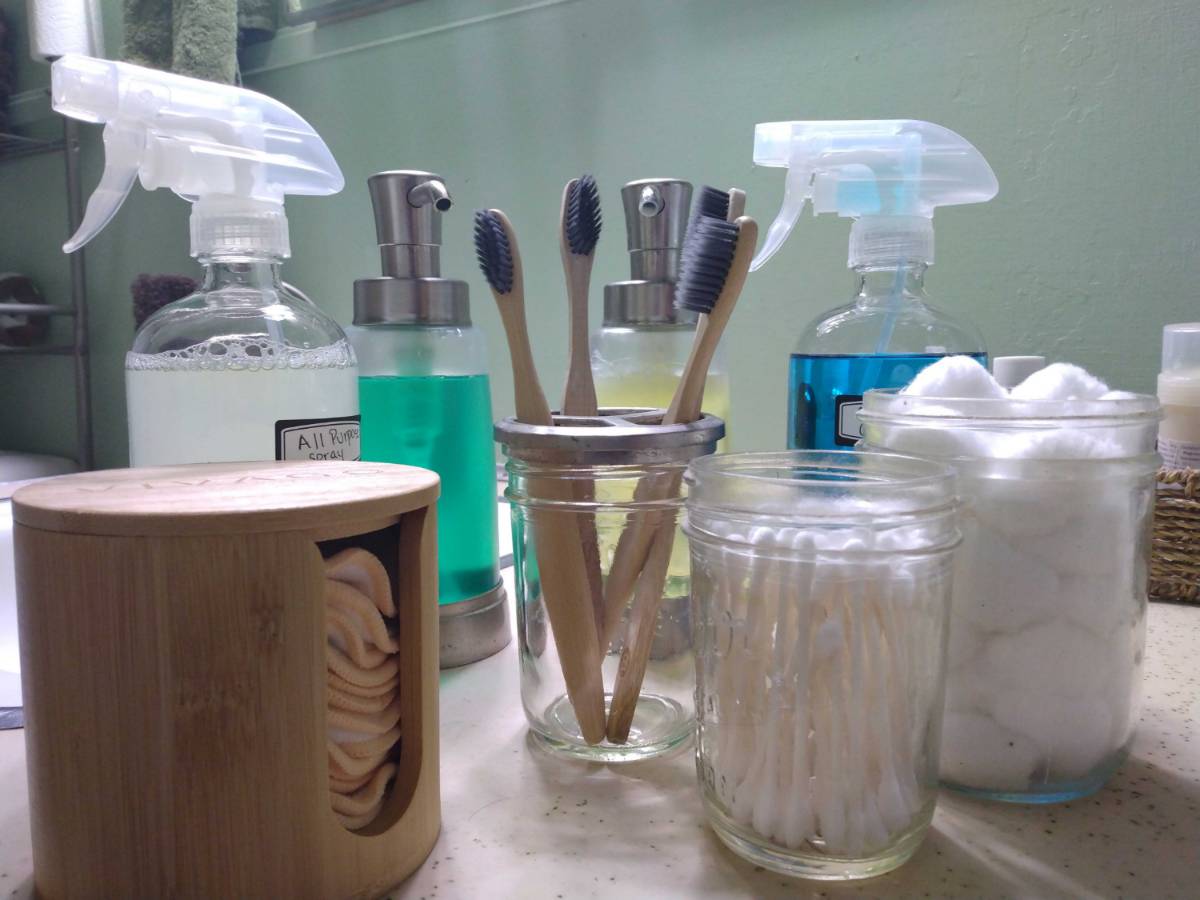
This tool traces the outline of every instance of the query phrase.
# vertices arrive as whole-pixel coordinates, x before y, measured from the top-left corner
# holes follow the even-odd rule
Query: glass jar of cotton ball
[[[789,453],[744,453],[698,459],[689,466],[686,534],[691,546],[693,611],[696,638],[698,742],[697,767],[705,810],[716,833],[731,849],[755,863],[791,875],[821,879],[863,878],[889,871],[910,858],[927,831],[935,805],[953,550],[959,542],[952,469],[911,457],[797,450]]]
[[[1035,373],[1009,393],[974,362],[957,357],[924,371],[905,391],[868,392],[862,409],[863,449],[910,453],[953,464],[958,472],[963,542],[958,558],[952,607],[941,776],[947,786],[996,799],[1020,802],[1055,802],[1079,798],[1100,788],[1126,756],[1137,718],[1147,602],[1147,570],[1156,472],[1155,434],[1161,411],[1155,397],[1113,391],[1079,368],[1058,363]]]

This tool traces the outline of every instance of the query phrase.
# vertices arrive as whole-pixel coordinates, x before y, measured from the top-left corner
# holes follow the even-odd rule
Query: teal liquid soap
[[[496,519],[496,484],[489,381],[485,374],[462,376],[376,376],[359,378],[362,460],[408,464],[433,470],[443,478],[438,506],[438,544],[439,604],[450,604],[486,593],[499,583]]]
[[[824,356],[793,354],[790,359],[788,445],[792,449],[814,449],[835,450],[852,448],[861,436],[857,415],[864,392],[871,389],[903,388],[918,372],[949,354],[882,355],[860,354]],[[987,365],[987,354],[966,354]]]

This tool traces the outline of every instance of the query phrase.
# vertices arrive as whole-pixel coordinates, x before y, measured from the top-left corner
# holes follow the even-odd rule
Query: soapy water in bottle
[[[288,458],[351,460],[359,458],[357,371],[352,353],[346,341],[311,350],[277,345],[266,338],[223,339],[154,354],[128,353],[126,357],[126,384],[132,466],[277,459],[277,423],[320,419],[329,421],[323,428],[301,437],[302,448]]]

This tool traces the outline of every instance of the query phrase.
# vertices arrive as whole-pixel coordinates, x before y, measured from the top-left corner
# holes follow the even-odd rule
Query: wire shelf
[[[39,139],[8,133],[0,132],[0,162],[63,149],[64,144],[62,140],[49,140]]]

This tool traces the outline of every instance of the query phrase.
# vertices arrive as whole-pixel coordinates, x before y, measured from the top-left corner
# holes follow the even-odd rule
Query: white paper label
[[[355,461],[360,460],[360,419],[356,416],[321,419],[282,420],[276,422],[276,460],[322,460]]]
[[[1164,466],[1168,468],[1187,468],[1200,469],[1200,444],[1159,437],[1158,442],[1158,451],[1162,458]]]
[[[854,446],[862,438],[861,427],[858,414],[863,405],[861,396],[846,395],[836,398],[836,426],[835,443],[839,446]]]

